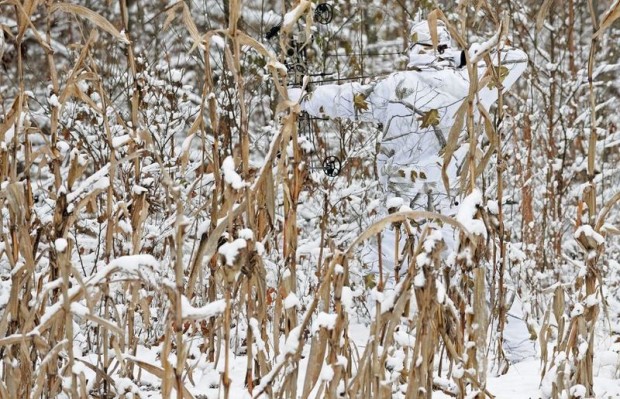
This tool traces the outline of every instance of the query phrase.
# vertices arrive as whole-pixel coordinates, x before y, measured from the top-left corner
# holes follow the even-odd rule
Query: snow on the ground
[[[517,298],[508,312],[507,319],[504,331],[504,347],[508,361],[515,362],[521,362],[536,356],[536,342],[530,339],[530,334],[524,321],[521,301]]]
[[[540,389],[541,366],[533,341],[522,341],[528,334],[523,322],[517,316],[520,304],[515,303],[509,312],[512,316],[506,329],[506,350],[511,363],[509,370],[505,375],[497,376],[490,374],[487,378],[487,390],[498,399],[533,399],[544,398]],[[198,348],[203,339],[196,338],[188,342],[189,352],[196,357],[189,361],[196,366],[193,372],[193,384],[187,382],[186,387],[194,396],[209,399],[223,398],[223,387],[221,383],[221,374],[224,370],[223,355],[217,365],[208,362],[205,354],[201,354]],[[597,398],[620,398],[620,383],[616,377],[620,362],[619,347],[614,347],[611,342],[607,350],[600,350],[595,358],[595,390]],[[244,385],[247,360],[245,355],[235,355],[231,350],[229,374],[231,378],[230,398],[246,399],[252,397]],[[161,398],[160,379],[142,369],[140,380],[142,397],[156,399]],[[369,338],[369,329],[367,325],[351,323],[349,327],[349,336],[358,353],[363,353]],[[161,367],[160,355],[162,350],[161,346],[147,348],[139,345],[136,358]],[[309,357],[309,348],[307,344],[302,351],[302,357],[298,369],[298,395],[300,398]],[[399,331],[397,340],[405,344],[412,339],[407,333]],[[327,378],[330,373],[330,367],[324,363],[320,378]],[[443,399],[452,397],[435,390],[432,398]],[[311,393],[310,398],[316,398],[317,388]],[[280,344],[286,343],[283,336]],[[441,378],[446,379],[445,371]]]

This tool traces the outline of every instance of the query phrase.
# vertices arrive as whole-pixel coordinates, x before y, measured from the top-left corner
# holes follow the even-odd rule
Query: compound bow
[[[289,40],[286,52],[285,65],[288,71],[290,81],[297,86],[301,86],[305,76],[323,76],[330,75],[326,73],[312,74],[308,73],[307,58],[307,48],[312,44],[313,36],[303,42],[293,39]],[[298,130],[301,136],[307,138],[312,144],[316,153],[318,154],[316,142],[316,129],[315,120],[324,120],[321,118],[312,117],[303,111],[298,120]],[[337,157],[333,155],[326,155],[321,161],[321,166],[315,166],[311,163],[310,170],[321,170],[329,177],[335,177],[339,175],[342,169],[342,161]],[[334,11],[332,5],[325,3],[319,3],[314,10],[314,22],[323,25],[329,24],[332,20]],[[270,40],[278,36],[281,30],[281,23],[270,29],[266,35],[266,39]]]

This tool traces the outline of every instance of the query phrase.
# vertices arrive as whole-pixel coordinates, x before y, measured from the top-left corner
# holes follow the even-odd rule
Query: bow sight
[[[288,71],[288,75],[290,80],[294,86],[302,86],[304,76],[323,76],[326,74],[309,74],[307,66],[307,47],[311,44],[313,37],[303,42],[291,38],[288,42],[284,63]],[[315,152],[318,152],[315,139],[316,135],[316,125],[312,121],[319,118],[311,118],[307,113],[303,112],[298,119],[298,130],[301,136],[306,137],[312,144]],[[342,162],[337,156],[329,155],[324,157],[320,166],[314,166],[312,162],[309,170],[322,170],[329,177],[335,177],[339,175],[342,169]],[[320,3],[315,7],[314,14],[314,22],[324,25],[329,24],[333,18],[333,6],[327,3]],[[278,36],[281,30],[282,21],[279,24],[271,28],[265,36],[268,41]]]

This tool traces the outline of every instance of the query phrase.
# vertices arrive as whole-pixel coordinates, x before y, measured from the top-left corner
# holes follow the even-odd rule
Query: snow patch
[[[589,225],[583,225],[576,229],[574,236],[577,240],[582,234],[586,236],[587,237],[594,239],[595,242],[599,245],[603,245],[605,241],[604,237],[598,233]]]
[[[298,307],[300,306],[300,302],[297,296],[293,293],[289,293],[287,297],[284,299],[283,304],[284,308],[288,310],[294,307]]]
[[[225,299],[220,300],[212,302],[204,306],[196,308],[192,306],[189,300],[186,296],[181,296],[182,311],[181,311],[183,319],[198,320],[202,320],[217,316],[225,311],[226,305]]]
[[[325,328],[328,330],[334,330],[338,316],[337,314],[331,314],[323,312],[320,312],[317,317],[314,323],[313,330],[315,331],[321,328]]]
[[[68,244],[67,240],[63,238],[60,238],[55,240],[55,247],[57,252],[64,252],[66,249],[68,245]]]
[[[247,184],[243,180],[239,174],[235,170],[235,166],[234,159],[229,155],[222,164],[222,170],[226,183],[230,184],[233,189],[238,190],[243,189]]]
[[[320,380],[328,382],[332,380],[335,374],[333,369],[331,365],[324,365],[321,372],[320,376]]]
[[[458,211],[456,218],[460,223],[466,227],[471,234],[484,236],[482,237],[487,238],[487,231],[483,221],[475,218],[477,212],[479,207],[482,206],[483,201],[482,192],[478,189],[474,189],[472,193],[465,197]]]
[[[399,208],[403,206],[404,202],[403,198],[397,197],[391,197],[393,198],[389,198],[386,203],[386,207],[389,209],[394,208]]]
[[[243,239],[247,241],[250,241],[254,240],[254,233],[251,229],[245,228],[240,230],[239,230],[237,234],[240,239]]]
[[[238,255],[239,251],[247,246],[247,243],[245,239],[240,238],[230,242],[224,243],[218,250],[219,254],[224,256],[225,258],[226,265],[231,266],[233,265],[235,260]]]

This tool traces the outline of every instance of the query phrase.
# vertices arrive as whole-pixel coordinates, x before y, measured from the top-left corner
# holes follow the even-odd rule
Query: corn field
[[[356,0],[108,0],[104,1],[0,0],[0,398],[287,398],[620,398],[620,131],[620,1],[616,0]],[[307,106],[320,87],[369,87],[401,71],[420,72],[406,57],[421,38],[411,33],[412,21],[421,19],[429,27],[431,51],[437,51],[443,26],[466,63],[459,67],[468,84],[436,158],[441,181],[410,198],[400,198],[381,168],[382,147],[391,124],[367,120],[376,109],[365,91],[351,98],[352,117],[314,117]],[[526,53],[524,72],[512,87],[502,87],[507,69],[492,56],[510,47]],[[412,93],[398,86],[396,96],[420,125],[441,134],[438,109],[421,110],[403,100]],[[398,184],[418,184],[428,177],[422,172],[402,168]],[[491,106],[483,105],[482,90],[493,91],[497,99]]]

